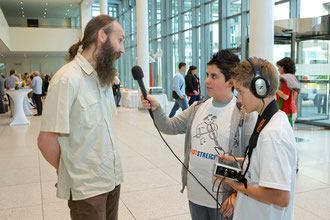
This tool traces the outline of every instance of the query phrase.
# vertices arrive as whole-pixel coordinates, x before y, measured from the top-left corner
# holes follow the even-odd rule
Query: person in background
[[[0,113],[5,113],[6,111],[5,112],[5,107],[3,101],[3,99],[6,93],[5,92],[5,79],[3,77],[2,72],[0,75]]]
[[[15,88],[15,83],[18,82],[19,84],[19,80],[15,74],[17,73],[16,70],[12,69],[11,71],[10,69],[10,76],[6,79],[5,84],[6,82],[6,88]]]
[[[196,73],[197,73],[197,67],[192,65],[193,66],[190,66],[188,71],[185,77],[186,89],[186,95],[190,97],[189,102],[189,106],[191,106],[195,101],[199,101],[201,100],[200,91],[200,86],[199,79]]]
[[[22,78],[23,78],[24,81],[25,79],[26,83],[29,77],[29,73],[25,72]]]
[[[44,99],[47,94],[48,89],[49,85],[50,77],[49,75],[45,75],[43,82],[43,98],[44,96]]]
[[[174,105],[169,115],[170,118],[174,116],[175,116],[177,110],[181,107],[182,111],[183,111],[188,108],[187,97],[186,99],[185,90],[185,83],[184,76],[187,66],[186,68],[186,63],[179,63],[179,70],[178,72],[175,76],[173,80],[172,95],[173,93],[172,97],[176,100],[175,101]]]
[[[56,170],[58,174],[57,191],[57,197],[68,200],[71,218],[75,220],[117,220],[120,194],[120,187],[123,180],[123,172],[119,152],[119,148],[114,128],[113,120],[116,110],[112,89],[116,71],[114,65],[116,61],[124,51],[124,32],[120,24],[113,18],[106,15],[101,15],[91,19],[85,27],[83,39],[70,47],[67,58],[69,62],[58,71],[50,82],[45,104],[38,142],[39,149],[44,157]],[[82,47],[81,52],[78,50]]]
[[[33,77],[31,85],[32,90],[33,94],[33,98],[35,102],[37,109],[37,114],[33,115],[36,116],[41,116],[42,114],[42,103],[41,99],[42,95],[42,88],[43,84],[42,80],[39,75],[39,72],[37,71],[33,71],[31,74]]]
[[[51,72],[50,77],[50,81],[54,76],[54,72]]]
[[[294,61],[290,58],[289,57],[285,57],[277,62],[277,66],[280,74],[280,84],[276,94],[276,100],[278,105],[280,109],[281,110],[287,114],[289,120],[292,127],[294,127],[294,123],[297,117],[297,108],[295,103],[297,95],[300,92],[299,83],[295,75],[296,70]]]
[[[21,84],[22,80],[22,75],[19,73],[17,73],[15,74],[18,79],[20,84]]]
[[[121,97],[121,93],[120,88],[121,83],[119,78],[119,74],[120,73],[116,72],[115,80],[112,89],[113,87],[113,92],[115,100],[116,106],[118,107],[121,105],[119,105]]]

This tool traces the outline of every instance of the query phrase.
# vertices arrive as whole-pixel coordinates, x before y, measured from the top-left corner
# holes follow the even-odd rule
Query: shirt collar
[[[77,53],[77,56],[76,54],[75,59],[80,67],[83,69],[86,74],[90,75],[95,71],[94,69],[88,61],[79,53]]]

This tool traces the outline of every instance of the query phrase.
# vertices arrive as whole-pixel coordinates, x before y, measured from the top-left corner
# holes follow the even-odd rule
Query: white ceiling
[[[68,18],[72,17],[79,16],[79,7],[81,0],[0,0],[0,6],[5,16],[15,17],[19,16],[20,18],[22,15],[24,10],[24,17],[28,18],[29,17],[33,18],[38,17],[43,18],[44,15],[47,18],[64,18],[65,15]]]

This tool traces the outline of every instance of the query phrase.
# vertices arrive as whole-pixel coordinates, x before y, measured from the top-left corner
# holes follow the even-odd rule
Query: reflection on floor
[[[147,112],[124,108],[120,107],[115,120],[116,131],[120,147],[125,179],[122,189],[120,204],[119,219],[127,220],[134,219],[144,219],[181,220],[190,219],[186,193],[181,194],[180,173],[181,167],[163,143],[152,124]],[[69,219],[69,211],[66,202],[55,197],[55,189],[56,175],[55,171],[43,158],[36,147],[36,140],[40,127],[41,117],[29,117],[32,125],[11,127],[8,125],[11,120],[8,115],[0,115],[0,219],[29,219],[33,220],[44,219]],[[309,141],[302,141],[297,144],[300,159],[297,180],[297,184],[295,208],[295,220],[330,219],[330,130],[316,127],[297,124],[295,133],[297,137]],[[184,135],[170,136],[164,135],[179,157],[183,158],[183,149]]]

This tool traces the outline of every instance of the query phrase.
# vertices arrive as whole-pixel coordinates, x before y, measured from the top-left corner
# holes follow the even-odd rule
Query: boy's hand
[[[143,95],[142,97],[141,95],[141,100],[144,107],[144,108],[148,109],[152,109],[153,110],[157,109],[160,105],[157,101],[157,100],[150,96],[145,97],[148,99],[144,99]]]
[[[232,193],[225,201],[222,205],[221,212],[224,217],[230,217],[232,214],[234,210],[236,199],[236,194],[234,193]]]

